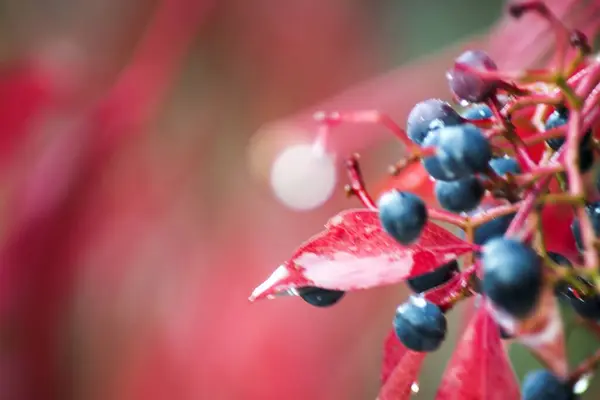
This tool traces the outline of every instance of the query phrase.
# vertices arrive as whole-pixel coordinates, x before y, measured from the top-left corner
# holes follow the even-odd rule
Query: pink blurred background
[[[415,101],[434,96],[448,97],[443,72],[460,49],[477,40],[509,68],[539,60],[549,41],[518,43],[509,40],[525,28],[536,38],[541,25],[496,23],[502,12],[502,1],[283,0],[229,1],[197,0],[1,0],[0,54],[3,62],[0,77],[0,236],[0,399],[209,399],[213,400],[326,399],[375,399],[377,391],[383,338],[389,327],[395,306],[406,294],[404,287],[350,294],[332,309],[314,309],[296,298],[251,305],[246,300],[253,288],[336,211],[358,204],[343,197],[341,180],[334,196],[322,207],[306,212],[293,212],[274,197],[268,179],[273,158],[287,145],[315,137],[309,114],[321,108],[381,108],[401,123]],[[385,169],[403,150],[378,129],[346,127],[330,145],[339,155],[362,149],[367,181],[381,185]],[[452,344],[429,362],[422,377],[420,398],[431,399]],[[574,1],[555,1],[556,9],[565,13]]]

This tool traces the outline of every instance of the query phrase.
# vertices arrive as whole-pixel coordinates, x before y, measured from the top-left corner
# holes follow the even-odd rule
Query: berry
[[[529,315],[535,308],[541,291],[542,281],[542,268],[540,259],[533,249],[517,240],[504,238],[494,238],[486,243],[483,248],[482,255],[484,276],[483,281],[483,292],[500,308],[517,318],[523,318]]]
[[[560,298],[567,301],[577,314],[584,318],[592,320],[600,320],[600,296],[596,294],[585,296],[578,293],[564,281],[561,281],[556,284],[555,293]],[[555,253],[548,253],[548,256],[556,263],[567,268],[572,268],[571,262],[562,255]],[[583,284],[588,286],[593,293],[593,288],[590,282],[582,278],[578,278]]]
[[[435,156],[444,170],[456,179],[462,178],[478,172],[485,172],[492,155],[491,148],[488,140],[483,136],[478,128],[470,124],[443,128],[439,130],[439,139],[438,150]]]
[[[412,243],[418,239],[424,227],[427,220],[427,209],[422,199],[411,193],[392,190],[383,194],[380,198],[378,204],[380,221],[385,231],[399,242],[406,245]]]
[[[421,293],[441,285],[449,281],[459,270],[458,262],[455,260],[443,265],[428,273],[411,278],[406,281],[408,286],[416,293]]]
[[[596,236],[600,235],[600,201],[595,201],[597,202],[590,203],[586,205],[585,209],[591,221],[592,226]],[[574,218],[571,227],[576,244],[578,249],[582,251],[584,246],[582,240],[580,230],[579,222],[578,218]]]
[[[514,338],[513,337],[511,334],[510,334],[503,328],[499,325],[498,324],[498,328],[501,339],[505,339],[505,340]]]
[[[579,166],[581,172],[587,172],[594,165],[594,153],[591,144],[592,135],[590,130],[583,137],[580,145]],[[568,109],[564,108],[559,108],[551,114],[546,122],[545,128],[548,130],[564,125],[568,122]],[[559,138],[549,139],[545,142],[552,150],[556,151],[561,148],[565,141],[564,136]]]
[[[480,180],[474,176],[470,176],[453,182],[435,181],[435,194],[438,201],[443,208],[449,211],[456,212],[464,212],[473,210],[478,206],[485,192],[485,190]]]
[[[430,132],[441,127],[446,126],[456,125],[463,122],[463,118],[454,110],[450,104],[439,99],[428,99],[415,105],[409,114],[407,120],[407,136],[416,144],[421,145]]]
[[[574,400],[578,398],[573,392],[571,386],[546,370],[537,370],[527,374],[523,382],[522,389],[522,400]]]
[[[498,237],[503,236],[507,230],[515,215],[514,213],[496,218],[481,225],[475,229],[474,234],[474,242],[477,244],[482,245],[489,241],[490,239]]]
[[[508,173],[515,175],[521,173],[521,170],[517,160],[511,157],[497,157],[499,158],[494,158],[490,160],[489,164],[492,169],[500,176],[504,176]]]
[[[491,118],[493,114],[490,108],[486,105],[477,105],[470,107],[463,113],[463,117],[468,120],[481,120]]]
[[[567,299],[577,314],[586,319],[597,321],[600,321],[600,296],[596,294],[585,296],[576,293],[572,290],[565,288],[561,293],[563,297]],[[593,290],[592,285],[586,282],[585,284],[590,286],[590,290]]]
[[[456,179],[453,174],[448,173],[441,165],[438,158],[434,156],[421,159],[424,167],[432,178],[436,180],[447,181],[451,181]],[[439,133],[436,131],[428,135],[425,139],[423,143],[423,147],[431,147],[439,145]]]
[[[594,151],[590,148],[585,147],[587,148],[582,148],[580,149],[579,158],[579,168],[581,173],[584,173],[589,171],[592,167],[594,163]]]
[[[426,300],[420,296],[411,296],[406,302],[400,305],[397,309],[394,321],[394,327],[397,336],[404,346],[411,350],[421,352],[431,352],[437,350],[445,338],[447,330],[447,321],[441,309],[436,305]]]
[[[455,66],[447,72],[446,76],[451,90],[458,98],[474,103],[482,102],[489,98],[496,90],[497,83],[493,80],[483,79],[475,73],[468,71],[461,70]],[[470,50],[461,54],[454,62],[463,64],[477,70],[488,71],[493,71],[498,69],[493,60],[485,52],[478,50]]]
[[[328,307],[333,305],[337,303],[344,296],[345,292],[341,291],[325,289],[314,287],[304,287],[297,289],[298,294],[303,300],[312,305],[318,307]]]

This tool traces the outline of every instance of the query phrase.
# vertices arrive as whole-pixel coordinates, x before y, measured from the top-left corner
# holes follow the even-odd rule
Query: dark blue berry
[[[435,156],[444,170],[451,176],[457,179],[463,178],[476,173],[481,173],[485,172],[492,155],[490,144],[488,140],[483,136],[478,128],[470,124],[464,124],[462,125],[443,128],[439,130],[439,138],[438,149]]]
[[[511,339],[514,337],[510,334],[503,328],[499,325],[498,324],[498,328],[501,339],[508,340],[506,339]]]
[[[542,287],[542,267],[540,258],[532,248],[516,240],[505,238],[494,238],[486,243],[483,248],[482,257],[484,275],[483,280],[483,292],[501,309],[517,318],[523,318],[529,315],[536,307]]]
[[[451,91],[460,99],[473,103],[477,103],[482,102],[490,97],[496,90],[497,82],[493,80],[483,79],[474,73],[454,67],[448,71],[446,75]],[[477,50],[470,50],[461,54],[454,62],[464,64],[474,69],[484,71],[490,71],[497,70],[497,66],[491,58],[485,52]]]
[[[428,273],[411,278],[406,281],[408,286],[416,293],[421,293],[441,285],[449,281],[459,270],[458,262],[455,260],[443,265]]]
[[[546,130],[550,130],[561,126],[567,124],[568,120],[568,109],[563,108],[559,108],[552,113],[548,118],[545,125]],[[559,138],[549,139],[546,142],[551,149],[557,151],[563,145],[565,141],[564,136]],[[581,143],[582,147],[589,147],[591,143],[591,131],[588,131],[584,136]]]
[[[577,314],[586,319],[597,321],[600,321],[600,296],[596,294],[593,294],[586,296],[580,294],[576,294],[572,289],[567,291],[563,291],[563,296],[566,297],[572,307]],[[589,284],[590,290],[594,290],[591,284]]]
[[[459,180],[450,182],[440,181],[435,181],[435,194],[438,201],[443,208],[449,211],[456,212],[464,212],[473,210],[478,206],[485,192],[483,185],[479,179],[473,175]]]
[[[399,242],[406,245],[412,243],[418,239],[427,221],[427,211],[425,203],[417,196],[411,193],[392,190],[383,194],[380,198],[378,204],[380,221],[385,231]]]
[[[407,135],[416,144],[421,145],[430,132],[444,126],[456,125],[463,122],[463,118],[454,110],[450,104],[439,99],[429,99],[415,105],[409,114],[407,120]]]
[[[521,170],[519,164],[515,158],[509,157],[497,157],[499,158],[494,158],[490,160],[489,164],[491,168],[495,171],[497,175],[503,176],[509,173],[515,175],[520,174]]]
[[[559,265],[559,266],[570,267],[572,266],[572,264],[569,259],[568,259],[564,256],[558,253],[552,252],[548,252],[547,254],[550,259],[555,263]]]
[[[451,181],[456,179],[454,175],[446,171],[441,165],[438,158],[435,156],[431,156],[422,159],[423,166],[432,178],[436,180],[447,181]],[[439,134],[436,130],[427,136],[423,143],[423,147],[433,147],[438,145],[439,141]]]
[[[490,118],[494,115],[491,110],[487,105],[475,105],[470,107],[463,113],[463,117],[469,120],[482,120]]]
[[[563,109],[557,109],[549,116],[544,127],[548,130],[564,125],[568,122],[568,113]],[[564,136],[559,138],[549,139],[546,142],[552,150],[556,151],[563,145],[565,141]]]
[[[578,396],[573,393],[572,386],[561,380],[550,372],[546,370],[537,370],[531,372],[526,375],[522,385],[522,400],[576,400]]]
[[[314,287],[304,287],[297,289],[298,294],[303,300],[312,305],[318,307],[328,307],[333,305],[337,303],[344,296],[345,292],[341,291],[325,289]]]
[[[585,173],[589,171],[592,167],[594,164],[594,151],[590,148],[585,147],[587,148],[581,148],[579,154],[579,168],[581,173]]]
[[[585,209],[590,219],[594,231],[596,236],[600,236],[600,201],[595,201],[597,202],[590,203],[586,205]],[[581,238],[579,222],[578,218],[574,218],[571,227],[576,244],[579,250],[582,251],[584,246]]]
[[[421,352],[431,352],[438,349],[446,336],[447,328],[447,321],[441,309],[436,305],[427,301],[422,296],[411,296],[407,301],[398,307],[395,315],[394,324],[395,331],[398,338],[404,346],[411,350]]]
[[[496,218],[481,225],[475,229],[474,234],[474,242],[477,244],[482,245],[486,243],[490,239],[503,236],[509,227],[515,215],[514,213]]]
[[[600,320],[600,296],[596,294],[592,294],[586,295],[579,293],[566,282],[564,281],[560,281],[556,284],[555,293],[559,298],[567,301],[577,314],[584,318],[592,320]],[[557,264],[566,268],[572,268],[571,262],[562,255],[555,253],[548,253],[548,256]],[[594,292],[592,284],[584,278],[578,278],[581,283],[589,288],[591,293]]]
[[[590,130],[583,137],[580,145],[579,166],[581,172],[587,172],[594,165],[594,153],[591,144],[592,135]],[[568,122],[568,109],[564,108],[559,108],[552,113],[546,122],[545,128],[548,130],[564,125]],[[546,142],[551,149],[556,151],[561,148],[565,141],[564,136],[559,138],[549,139]]]

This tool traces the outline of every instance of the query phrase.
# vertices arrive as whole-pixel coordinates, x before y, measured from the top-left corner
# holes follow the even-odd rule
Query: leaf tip
[[[257,286],[249,297],[248,300],[252,303],[259,300],[268,299],[272,299],[279,295],[287,295],[291,289],[296,286],[294,283],[294,275],[290,269],[285,264],[279,266],[264,282]]]

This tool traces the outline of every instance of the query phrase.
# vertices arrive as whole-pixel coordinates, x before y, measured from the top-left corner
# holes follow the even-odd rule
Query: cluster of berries
[[[402,161],[402,166],[420,161],[433,182],[435,197],[442,209],[435,209],[415,193],[394,189],[383,193],[375,204],[366,191],[355,159],[348,163],[352,183],[348,192],[358,195],[368,209],[377,212],[381,229],[400,246],[409,249],[419,245],[432,220],[453,224],[462,232],[462,238],[473,247],[460,268],[457,256],[425,273],[406,275],[406,282],[415,294],[397,308],[393,324],[397,339],[409,350],[422,353],[436,351],[445,339],[447,331],[446,313],[456,302],[471,296],[481,296],[498,324],[498,335],[505,339],[517,337],[521,332],[514,327],[544,312],[540,307],[541,298],[547,288],[569,304],[583,318],[595,324],[600,318],[600,278],[596,237],[600,236],[600,202],[593,200],[583,187],[582,180],[593,168],[596,149],[593,128],[600,117],[600,65],[586,57],[589,47],[582,34],[565,28],[557,32],[557,40],[565,39],[564,33],[569,32],[569,40],[577,55],[569,67],[542,75],[535,71],[518,74],[501,73],[488,55],[481,51],[467,51],[457,58],[447,76],[452,95],[467,108],[460,113],[446,101],[432,98],[417,104],[408,116],[405,134],[410,141],[408,158]],[[539,223],[540,213],[545,206],[556,203],[571,206],[575,211],[571,226],[573,240],[581,254],[578,258],[545,250],[544,232]],[[573,383],[584,371],[565,377],[548,370],[540,370],[528,374],[521,388],[522,399],[574,399]],[[278,291],[297,295],[314,306],[327,307],[338,302],[347,291],[306,279],[303,284],[292,281],[276,286]],[[513,15],[518,16],[529,11],[536,12],[557,24],[542,2],[530,1],[510,8]],[[532,110],[530,121],[539,120],[538,128],[525,138],[518,128],[515,116],[522,110]],[[333,118],[320,118],[326,123],[331,120],[356,122],[368,120],[390,126],[389,119],[376,113],[354,118],[336,112]],[[425,295],[446,285],[459,277],[461,284],[450,290],[444,301],[433,301]],[[543,154],[538,157],[532,154],[530,146],[537,143],[545,143]],[[600,354],[586,363],[586,370],[600,362]],[[298,271],[306,266],[291,263]],[[536,91],[541,84],[545,91]]]

